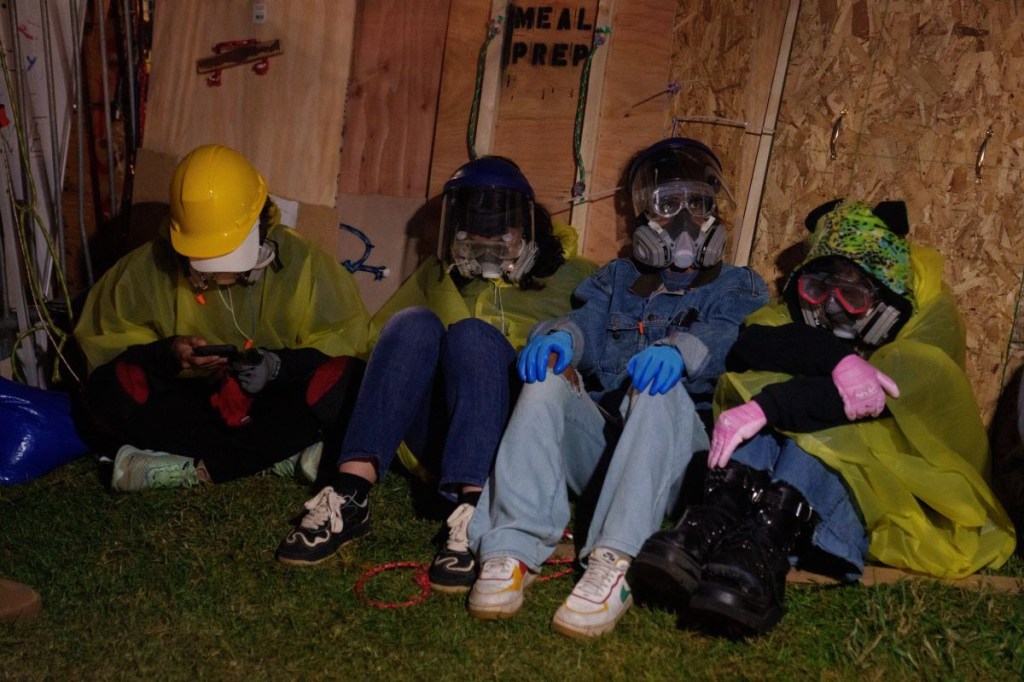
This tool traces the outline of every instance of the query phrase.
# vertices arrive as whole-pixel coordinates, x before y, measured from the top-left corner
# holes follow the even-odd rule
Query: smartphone
[[[207,356],[219,356],[231,359],[237,356],[239,352],[236,346],[231,344],[222,344],[218,345],[210,345],[193,347],[193,355],[202,357]]]

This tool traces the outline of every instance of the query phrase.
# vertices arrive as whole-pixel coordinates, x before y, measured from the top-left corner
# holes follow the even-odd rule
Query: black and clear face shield
[[[637,227],[633,236],[634,257],[639,262],[659,269],[674,266],[681,269],[710,267],[722,261],[727,241],[726,231],[717,219],[717,195],[724,187],[717,160],[701,148],[665,148],[642,160],[631,174],[630,192],[633,206],[637,216]]]
[[[521,192],[505,188],[486,187],[482,188],[461,188],[448,191],[444,194],[438,255],[439,260],[447,260],[464,278],[503,279],[515,283],[533,267],[537,249],[534,239],[534,207],[532,199]]]

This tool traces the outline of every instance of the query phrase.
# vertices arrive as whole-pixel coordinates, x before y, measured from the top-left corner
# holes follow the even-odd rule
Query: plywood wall
[[[617,256],[626,232],[627,218],[614,201],[625,164],[634,152],[671,133],[668,89],[673,27],[677,4],[676,0],[564,0],[542,3],[521,3],[520,11],[531,13],[532,20],[510,18],[501,2],[495,15],[482,1],[452,0],[435,135],[430,187],[437,194],[453,170],[470,159],[466,135],[474,93],[479,53],[494,18],[501,15],[505,58],[501,65],[497,93],[492,100],[481,103],[494,126],[477,151],[509,156],[523,168],[539,198],[559,219],[571,221],[583,233],[584,254],[601,262]],[[571,211],[572,187],[575,181],[576,123],[583,50],[590,50],[595,30],[609,30],[608,39],[594,52],[581,150],[585,165],[587,211]],[[546,23],[542,24],[540,11],[546,9]]]
[[[274,193],[311,204],[334,206],[340,162],[340,149],[354,26],[355,0],[265,0],[266,22],[254,24],[252,0],[176,0],[157,3],[154,16],[153,61],[142,146],[152,151],[180,156],[203,143],[223,143],[245,153],[264,175]],[[270,59],[269,72],[259,77],[246,65],[224,70],[221,87],[207,87],[205,77],[197,74],[195,60],[209,56],[216,43],[250,38],[281,40],[284,54]]]
[[[857,196],[868,200],[905,199],[910,212],[912,240],[939,249],[946,257],[945,275],[968,326],[968,372],[985,418],[990,419],[1008,377],[1024,358],[1019,340],[1013,338],[1013,323],[1024,271],[1022,172],[1024,113],[1017,100],[1024,84],[1024,57],[1021,52],[1024,16],[1014,3],[966,3],[955,0],[873,3],[860,0],[803,0],[751,262],[769,279],[790,268],[800,252],[794,247],[804,238],[803,218],[808,209],[836,196]],[[979,148],[992,129],[979,179],[975,169]],[[830,148],[834,124],[845,109],[833,152]]]

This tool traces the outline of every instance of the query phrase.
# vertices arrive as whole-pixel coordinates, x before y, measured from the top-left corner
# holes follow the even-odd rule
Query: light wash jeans
[[[544,381],[525,385],[500,444],[493,471],[484,489],[469,529],[470,542],[481,562],[499,556],[514,556],[536,571],[551,555],[570,521],[569,489],[578,494],[598,492],[581,557],[585,558],[595,546],[608,547],[634,557],[648,536],[660,528],[666,512],[675,505],[685,471],[695,451],[706,450],[710,443],[688,393],[679,384],[664,395],[639,394],[623,400],[624,428],[608,420],[585,391],[574,387],[564,377],[548,375]]]
[[[769,472],[774,480],[781,480],[796,488],[810,504],[819,517],[811,539],[812,545],[821,551],[844,562],[843,566],[846,570],[842,576],[849,581],[856,581],[863,572],[868,548],[868,541],[861,516],[841,477],[817,458],[803,450],[791,439],[776,433],[761,433],[743,444],[734,452],[732,459],[755,469]]]

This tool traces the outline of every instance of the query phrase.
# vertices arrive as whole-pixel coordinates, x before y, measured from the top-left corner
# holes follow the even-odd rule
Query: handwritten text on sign
[[[593,32],[593,22],[586,8],[574,7],[559,7],[548,5],[522,7],[512,4],[510,11],[511,39],[506,51],[506,63],[515,64],[522,62],[535,66],[552,66],[556,67],[577,66],[586,58],[590,50],[590,43],[540,40],[541,35],[536,35],[538,40],[518,39],[517,32],[525,38],[540,32],[572,32],[579,36],[580,32]]]

